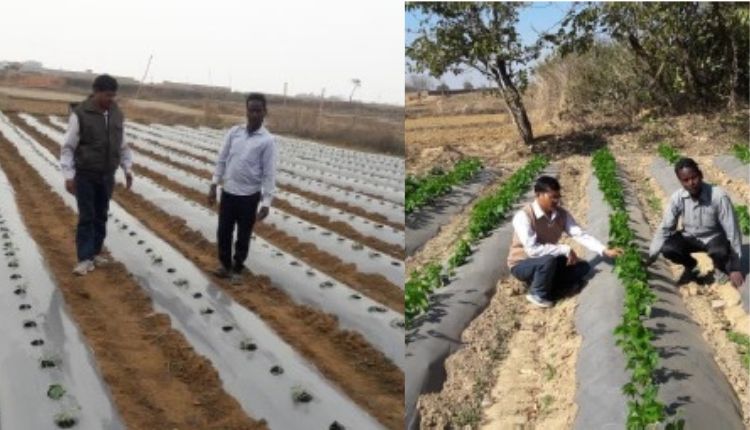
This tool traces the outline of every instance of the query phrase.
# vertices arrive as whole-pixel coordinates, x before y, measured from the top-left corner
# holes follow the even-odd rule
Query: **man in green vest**
[[[109,261],[101,253],[106,233],[106,226],[110,201],[114,185],[114,175],[118,167],[122,167],[125,173],[126,186],[129,190],[132,185],[132,156],[130,148],[123,140],[123,129],[124,117],[115,100],[119,83],[112,77],[106,74],[96,77],[93,83],[93,94],[75,107],[70,117],[61,152],[61,166],[65,181],[66,190],[76,196],[79,217],[76,232],[77,263],[73,271],[76,274],[82,276],[93,270],[96,266],[105,264]]]

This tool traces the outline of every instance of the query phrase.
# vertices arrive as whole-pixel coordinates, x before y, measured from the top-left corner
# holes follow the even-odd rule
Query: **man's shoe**
[[[110,263],[110,259],[105,256],[101,255],[96,255],[93,260],[94,266],[98,267],[106,265]]]
[[[83,276],[90,272],[94,270],[95,266],[92,260],[83,260],[78,263],[73,270],[73,273],[79,276]]]
[[[538,307],[544,308],[548,308],[552,306],[553,302],[550,301],[531,293],[530,293],[525,296],[527,300],[528,301]]]
[[[226,268],[224,266],[220,266],[220,267],[215,270],[214,270],[213,274],[218,277],[223,279],[227,279],[230,278],[230,271]]]
[[[700,270],[696,267],[691,268],[685,268],[681,276],[677,281],[677,285],[684,285],[690,282],[695,281],[700,277]]]

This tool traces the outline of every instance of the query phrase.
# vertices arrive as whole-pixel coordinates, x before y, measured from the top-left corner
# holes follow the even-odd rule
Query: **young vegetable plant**
[[[622,387],[622,391],[628,398],[627,429],[645,429],[664,422],[668,428],[677,429],[684,427],[684,421],[666,422],[665,406],[657,399],[658,387],[654,378],[654,374],[659,364],[659,355],[652,343],[654,336],[650,329],[644,325],[644,320],[650,317],[651,309],[657,298],[648,285],[648,275],[635,242],[635,236],[629,225],[629,218],[624,197],[624,191],[617,177],[617,167],[615,159],[609,150],[605,148],[597,151],[592,160],[594,171],[605,200],[611,207],[613,211],[610,217],[610,245],[623,248],[624,252],[615,262],[615,273],[625,288],[624,309],[621,322],[614,330],[616,344],[622,349],[626,359],[626,367],[631,373],[631,380]],[[680,156],[675,152],[670,152],[668,147],[661,145],[659,151],[663,157],[676,160]]]
[[[746,144],[737,144],[733,146],[733,152],[736,157],[744,164],[750,164],[750,147]]]
[[[446,267],[438,263],[429,263],[421,269],[413,271],[405,285],[405,314],[407,327],[413,319],[429,307],[429,296],[431,292],[443,285],[449,274],[454,268],[463,265],[471,253],[471,245],[476,243],[485,236],[501,222],[512,208],[514,203],[523,195],[539,172],[549,163],[545,158],[536,156],[523,167],[514,173],[495,194],[483,198],[477,202],[472,210],[469,221],[468,234],[456,244],[454,252],[448,261]]]
[[[451,171],[446,173],[439,169],[435,169],[426,176],[421,178],[412,176],[408,176],[406,180],[405,195],[405,210],[407,214],[412,213],[432,201],[436,198],[449,192],[454,185],[464,182],[471,178],[474,174],[482,168],[481,162],[477,159],[460,159]]]

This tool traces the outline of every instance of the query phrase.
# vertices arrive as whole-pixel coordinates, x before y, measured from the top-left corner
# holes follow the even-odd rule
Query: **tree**
[[[446,84],[442,82],[436,88],[437,90],[446,93],[444,92],[450,91],[450,87]]]
[[[563,53],[588,51],[601,36],[626,45],[635,56],[634,68],[651,82],[649,88],[658,104],[677,110],[712,104],[726,100],[730,107],[735,105],[740,96],[747,98],[748,58],[748,3],[703,3],[699,2],[651,3],[604,3],[588,3],[570,12],[554,37]]]
[[[468,79],[464,81],[463,86],[464,90],[473,90],[474,88],[472,82]]]
[[[495,82],[523,141],[527,144],[533,143],[533,132],[519,90],[523,85],[525,66],[540,55],[541,43],[526,46],[521,41],[516,27],[519,10],[526,6],[522,3],[488,2],[454,3],[421,2],[405,4],[407,11],[415,11],[422,15],[416,37],[406,49],[406,56],[414,62],[409,66],[418,72],[429,71],[432,76],[439,77],[448,72],[458,75],[468,68],[473,69]]]
[[[361,80],[357,78],[353,78],[351,81],[353,85],[353,87],[349,97],[349,102],[351,103],[353,99],[353,97],[355,90],[361,86]]]
[[[416,91],[426,91],[434,87],[434,81],[430,76],[422,74],[410,74],[407,82],[411,88],[412,88]]]

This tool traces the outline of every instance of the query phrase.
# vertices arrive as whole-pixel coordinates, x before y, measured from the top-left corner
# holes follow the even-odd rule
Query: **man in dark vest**
[[[114,185],[114,175],[118,167],[122,167],[125,173],[126,185],[129,190],[132,185],[132,156],[129,146],[123,141],[123,126],[124,118],[115,101],[118,85],[114,78],[106,74],[96,77],[93,83],[93,94],[75,107],[70,117],[61,152],[61,166],[67,191],[76,196],[79,216],[76,234],[77,264],[72,272],[81,276],[108,262],[107,258],[101,255],[106,229],[109,205]]]
[[[508,265],[513,276],[529,285],[527,300],[534,305],[545,308],[552,306],[555,300],[573,289],[590,270],[590,265],[585,261],[581,261],[569,245],[557,244],[562,235],[566,233],[579,243],[597,254],[611,258],[621,255],[622,250],[618,248],[608,248],[578,226],[572,215],[560,206],[561,195],[559,182],[555,178],[548,176],[540,176],[534,186],[535,200],[517,212],[512,221],[514,232],[508,258]]]

